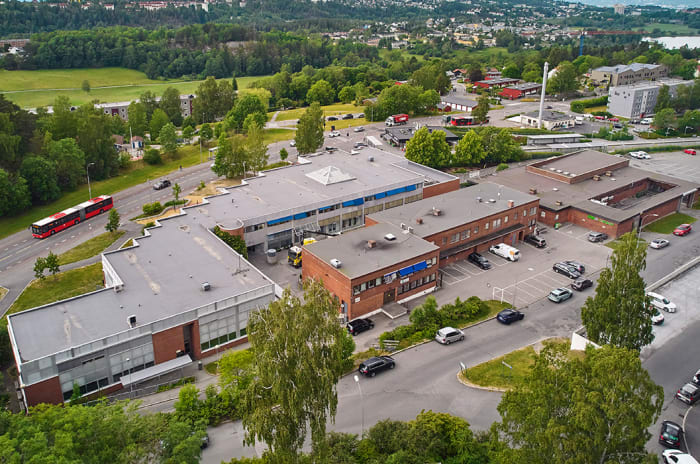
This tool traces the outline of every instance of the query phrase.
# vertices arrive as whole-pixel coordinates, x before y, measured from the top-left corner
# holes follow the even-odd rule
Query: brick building
[[[590,79],[597,85],[601,85],[618,86],[629,85],[644,81],[654,81],[668,76],[668,70],[665,65],[638,63],[632,63],[628,65],[605,66],[597,68],[591,71]]]
[[[498,88],[502,88],[507,86],[511,86],[519,83],[521,79],[513,78],[493,78],[491,79],[487,79],[475,82],[474,85],[481,88],[487,89]]]
[[[587,150],[541,161],[526,166],[499,172],[498,181],[510,187],[535,194],[540,198],[540,214],[537,221],[550,225],[565,223],[573,223],[595,231],[603,232],[614,238],[638,228],[642,222],[646,225],[662,217],[692,205],[697,195],[697,184],[631,167],[627,158],[605,154],[597,151]]]
[[[539,94],[542,87],[542,83],[535,83],[527,82],[511,86],[505,87],[500,93],[501,97],[507,98],[511,100],[520,98],[525,96]]]

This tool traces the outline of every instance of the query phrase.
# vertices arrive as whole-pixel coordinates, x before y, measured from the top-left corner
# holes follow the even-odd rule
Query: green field
[[[644,231],[665,234],[670,234],[679,225],[685,223],[689,225],[697,221],[694,217],[681,213],[675,213],[650,223],[650,224],[644,227]]]
[[[325,116],[330,116],[341,115],[349,113],[359,113],[364,111],[364,107],[351,104],[336,103],[338,104],[322,106]],[[308,109],[304,107],[302,108],[297,108],[289,110],[280,111],[276,119],[277,121],[294,120],[299,119],[303,113]]]
[[[159,96],[169,86],[177,88],[181,94],[193,93],[202,81],[162,80],[149,80],[143,72],[121,68],[100,68],[94,69],[47,70],[21,71],[10,71],[0,70],[0,93],[4,93],[6,98],[25,108],[32,108],[51,105],[57,96],[64,95],[68,97],[73,105],[80,105],[96,99],[102,102],[110,102],[129,101],[137,98],[148,89]],[[237,77],[239,89],[244,89],[252,82],[266,76]],[[88,93],[81,90],[82,80],[89,80],[92,90]]]
[[[695,29],[691,28],[684,24],[658,23],[647,23],[644,27],[640,28],[636,28],[636,30],[642,30],[651,33],[656,29],[663,33],[690,34],[696,34],[698,31]]]

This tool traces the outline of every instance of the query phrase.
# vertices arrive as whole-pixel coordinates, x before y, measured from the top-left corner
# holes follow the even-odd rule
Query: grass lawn
[[[700,195],[697,200],[695,202],[692,207],[692,209],[700,210]]]
[[[653,23],[648,23],[643,27],[635,29],[638,30],[642,30],[648,32],[652,32],[656,29],[659,29],[663,33],[691,34],[694,34],[698,31],[684,24],[659,23],[651,22]]]
[[[8,289],[4,287],[0,286],[0,301],[3,299],[8,292]]]
[[[601,105],[603,106],[598,106],[586,108],[584,110],[585,113],[591,113],[601,111],[607,111],[607,106],[605,105]]]
[[[357,113],[364,112],[364,107],[360,106],[356,106],[353,104],[349,104],[337,103],[337,104],[322,106],[325,116],[341,115],[349,113]],[[304,107],[305,108],[297,108],[289,110],[281,111],[276,119],[279,121],[299,119],[306,110],[308,108]]]
[[[180,79],[166,80],[150,80],[143,72],[122,68],[99,68],[93,69],[15,71],[0,71],[0,93],[5,92],[5,97],[22,107],[29,108],[51,105],[57,96],[62,95],[69,97],[73,105],[80,105],[96,99],[102,102],[116,102],[136,99],[145,91],[150,90],[159,96],[170,85],[179,90],[182,94],[193,93],[202,81],[184,81]],[[252,82],[265,76],[237,77],[239,88],[244,89]],[[80,88],[83,80],[88,80],[92,88],[90,93],[83,92]]]
[[[6,313],[10,314],[94,291],[103,287],[102,263],[96,263],[88,266],[59,273],[54,276],[49,275],[43,281],[38,279],[33,281],[20,295]]]
[[[644,231],[665,234],[671,234],[678,225],[686,223],[689,224],[693,223],[697,220],[693,217],[682,213],[674,213],[649,224],[644,227]]]
[[[121,237],[126,232],[123,230],[117,230],[115,233],[107,232],[90,239],[58,256],[61,265],[64,265],[83,260],[97,255],[103,251]]]
[[[295,130],[274,128],[275,129],[264,129],[263,141],[267,144],[269,144],[286,140],[290,140],[294,138],[296,132]]]
[[[120,249],[127,248],[133,246],[134,242],[133,243],[133,239],[128,239],[120,248]]]

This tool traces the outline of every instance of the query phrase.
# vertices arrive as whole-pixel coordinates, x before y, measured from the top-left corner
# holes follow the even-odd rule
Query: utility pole
[[[537,128],[540,129],[542,125],[542,117],[544,106],[544,101],[546,89],[548,70],[548,62],[545,62],[544,65],[542,85],[541,96],[538,117],[538,121]]]
[[[89,174],[89,168],[95,164],[94,162],[87,164],[86,167],[87,180],[89,191],[89,199],[92,199],[91,188]]]

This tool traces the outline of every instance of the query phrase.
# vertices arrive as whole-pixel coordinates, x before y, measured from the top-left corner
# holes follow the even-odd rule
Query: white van
[[[647,125],[649,125],[653,123],[653,118],[646,117],[646,118],[641,119],[640,124]]]
[[[675,313],[677,309],[676,305],[667,298],[659,294],[651,292],[648,292],[647,295],[650,300],[651,305],[661,310],[666,311],[670,313]]]
[[[575,124],[578,125],[582,125],[584,121],[584,117],[582,116],[576,116],[575,120]]]
[[[504,243],[500,243],[492,246],[489,249],[490,252],[502,257],[511,261],[518,261],[520,257],[519,250],[511,246]]]
[[[676,449],[665,449],[662,454],[664,462],[670,464],[698,464],[698,461],[688,454]]]

